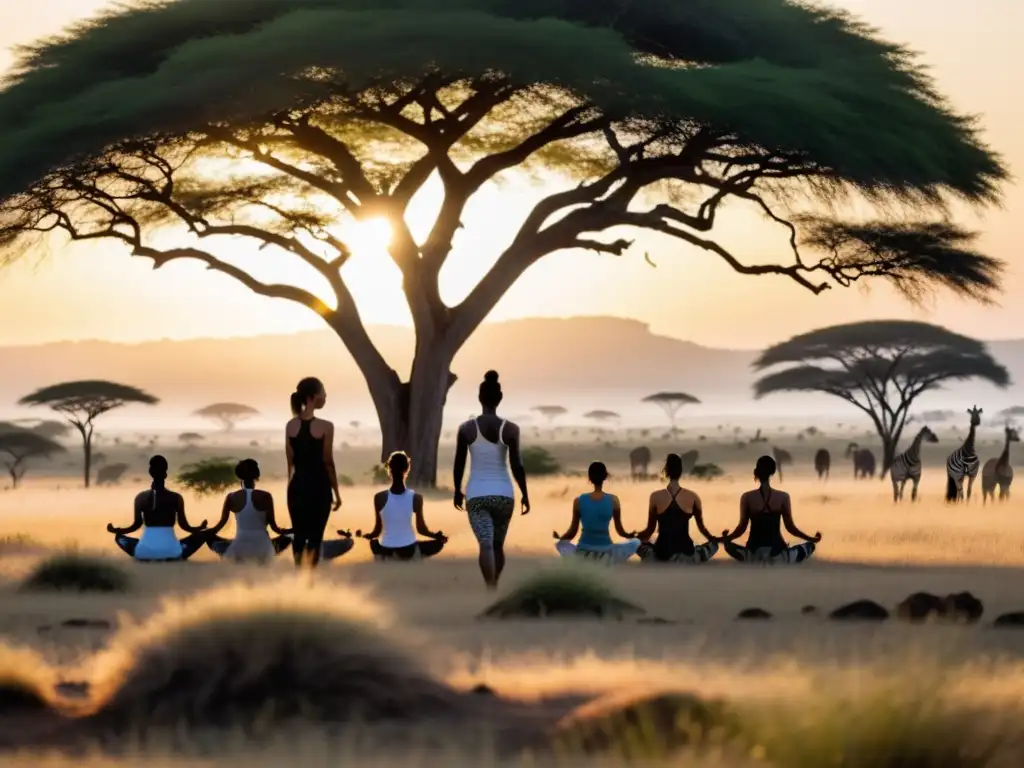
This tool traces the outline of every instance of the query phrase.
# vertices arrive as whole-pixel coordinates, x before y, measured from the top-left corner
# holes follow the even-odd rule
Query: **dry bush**
[[[0,645],[0,715],[7,715],[48,710],[53,702],[53,693],[56,680],[53,671],[35,652],[25,649]]]
[[[126,592],[131,586],[131,577],[126,571],[103,558],[70,550],[52,556],[42,561],[31,571],[22,584],[22,590],[38,591],[47,590],[90,592]]]
[[[244,728],[299,718],[315,722],[409,719],[448,713],[462,700],[457,693],[428,674],[412,653],[395,644],[385,629],[388,622],[364,593],[338,585],[320,586],[295,578],[253,586],[238,584],[214,588],[179,601],[168,601],[162,610],[142,624],[122,630],[100,658],[94,688],[95,718],[118,729],[141,732],[150,727],[202,726]]]
[[[485,610],[482,616],[499,618],[510,617],[584,616],[619,617],[627,613],[644,613],[643,609],[619,598],[603,579],[596,566],[584,563],[560,563],[537,572],[525,580],[508,595]]]

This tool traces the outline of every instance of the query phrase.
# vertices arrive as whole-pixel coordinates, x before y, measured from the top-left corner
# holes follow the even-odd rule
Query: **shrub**
[[[341,473],[338,477],[339,486],[344,487],[352,487],[355,485],[354,480],[349,476]]]
[[[375,485],[384,485],[390,483],[390,477],[386,467],[382,464],[377,464],[372,467],[370,471],[372,483]]]
[[[280,582],[221,586],[166,605],[142,625],[120,631],[100,659],[93,689],[96,705],[93,715],[103,727],[139,732],[148,727],[209,726],[250,730],[255,726],[299,718],[309,721],[372,721],[390,718],[412,718],[449,712],[465,699],[429,675],[411,654],[393,642],[394,633],[385,632],[387,621],[363,593],[335,584],[321,585],[294,577]]]
[[[538,476],[558,474],[562,469],[560,464],[548,450],[539,446],[531,446],[522,450],[520,454],[524,469],[528,476]]]
[[[85,592],[125,592],[131,587],[131,579],[127,572],[103,558],[71,551],[67,551],[53,556],[43,561],[35,567],[22,584],[24,590],[63,590]]]
[[[644,613],[643,609],[619,598],[604,581],[595,566],[582,563],[564,563],[538,572],[523,582],[506,597],[495,603],[481,615],[488,617],[541,617],[561,615],[576,616],[620,617],[627,613]]]
[[[239,481],[235,475],[236,460],[228,458],[211,458],[187,465],[182,469],[177,478],[178,483],[200,497],[216,494],[238,485]]]
[[[51,706],[56,678],[51,668],[33,651],[0,645],[0,715],[8,715],[23,712],[36,712],[47,709]]]
[[[724,471],[721,467],[714,463],[695,464],[690,473],[694,478],[705,480],[710,480],[724,476]]]

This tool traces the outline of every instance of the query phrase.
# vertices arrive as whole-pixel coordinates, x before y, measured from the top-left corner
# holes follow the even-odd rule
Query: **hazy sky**
[[[1005,291],[997,307],[980,307],[946,296],[917,311],[884,288],[833,290],[817,297],[783,278],[737,276],[711,256],[663,239],[639,239],[634,252],[620,259],[572,253],[554,255],[531,270],[495,309],[492,320],[523,316],[616,315],[641,319],[658,332],[711,345],[756,347],[820,325],[883,316],[917,317],[985,338],[1024,337],[1024,279],[1018,255],[1024,234],[1024,195],[1018,186],[1007,186],[1003,208],[964,221],[984,232],[983,249],[1011,263]],[[0,271],[0,344],[25,344],[60,339],[102,338],[127,341],[166,337],[249,335],[323,327],[320,320],[302,307],[254,296],[231,280],[189,264],[171,265],[154,274],[147,260],[133,259],[111,245],[68,248]],[[1022,0],[935,0],[931,3],[885,0],[835,0],[882,29],[884,34],[922,51],[941,88],[959,109],[982,116],[988,142],[1006,157],[1015,175],[1024,167],[1024,135],[1021,130],[1019,93],[1024,92],[1024,73],[1015,50],[1024,21]],[[531,201],[529,189],[513,187],[491,192],[477,203],[443,276],[443,296],[455,303],[488,266]],[[359,236],[361,252],[346,269],[368,323],[407,323],[397,275],[371,231]],[[31,3],[0,3],[0,49],[53,31],[104,4],[101,0],[35,0]],[[785,259],[786,243],[784,235],[737,210],[721,223],[715,236],[748,262],[762,260],[774,253]],[[654,270],[642,261],[645,249],[659,266]],[[10,56],[2,55],[0,69],[8,67]]]

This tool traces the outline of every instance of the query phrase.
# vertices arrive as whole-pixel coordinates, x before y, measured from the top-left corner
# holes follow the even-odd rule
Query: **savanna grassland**
[[[88,706],[89,696],[104,697],[103,669],[131,666],[123,659],[179,621],[260,610],[339,612],[380,623],[382,643],[397,643],[424,673],[460,692],[482,683],[521,709],[493,718],[520,723],[491,744],[481,727],[454,720],[424,730],[412,722],[382,738],[316,725],[264,728],[265,741],[240,731],[210,736],[153,735],[115,740],[122,757],[97,753],[95,765],[163,765],[277,765],[342,765],[356,758],[368,766],[518,764],[532,737],[587,698],[675,690],[729,703],[751,732],[739,747],[692,743],[653,755],[677,765],[875,766],[969,766],[1022,764],[1016,724],[1024,701],[1024,632],[990,626],[997,614],[1024,609],[1024,501],[982,506],[979,483],[970,506],[948,507],[942,502],[944,446],[931,446],[919,503],[893,506],[888,480],[853,481],[839,441],[833,448],[832,478],[820,483],[809,470],[814,443],[793,451],[797,462],[779,485],[793,495],[797,524],[824,537],[813,560],[798,566],[761,568],[735,564],[722,553],[704,566],[658,568],[632,563],[594,575],[659,622],[536,619],[484,620],[477,617],[496,598],[482,589],[470,527],[445,492],[427,495],[427,521],[451,537],[443,555],[427,563],[384,565],[371,562],[366,544],[319,571],[311,583],[295,581],[287,555],[266,569],[228,566],[204,549],[188,564],[139,565],[115,551],[105,524],[126,525],[136,482],[86,491],[70,487],[70,477],[30,476],[19,491],[0,493],[0,634],[9,654],[25,647],[38,655],[51,682],[92,683],[92,691],[69,698],[64,706]],[[581,478],[567,475],[531,480],[532,513],[514,519],[507,548],[509,559],[498,598],[541,569],[560,566],[553,548],[552,529],[565,530],[573,494],[586,490]],[[890,608],[912,592],[953,593],[967,590],[983,600],[986,613],[977,625],[833,622],[824,617],[836,606],[865,597]],[[125,593],[26,593],[19,585],[41,560],[69,547],[102,556],[129,573],[133,584]],[[708,526],[715,533],[734,526],[752,458],[769,447],[720,445],[707,451],[728,473],[720,480],[692,483],[703,498]],[[609,490],[621,497],[627,530],[644,525],[647,495],[658,482],[630,483],[624,466],[607,457],[615,477]],[[373,487],[362,483],[343,489],[344,504],[330,528],[368,528]],[[565,444],[551,447],[567,470],[583,470],[588,456],[615,448]],[[533,757],[534,764],[615,764],[630,752],[617,749],[604,756]],[[61,757],[43,757],[38,744],[20,749],[8,766],[65,765]],[[220,499],[185,497],[191,521],[217,519]],[[760,607],[774,615],[771,621],[736,621],[739,610]],[[263,484],[284,505],[284,487],[279,477]],[[93,627],[62,627],[72,617],[110,623]],[[263,651],[238,650],[257,671]],[[0,734],[8,746],[19,743],[10,723]],[[14,655],[0,666],[29,668]],[[199,668],[221,653],[215,642]],[[197,649],[213,642],[190,634]],[[324,647],[343,648],[347,634]],[[349,471],[372,460],[359,455]],[[253,648],[266,645],[254,631]],[[819,614],[801,613],[810,604]]]

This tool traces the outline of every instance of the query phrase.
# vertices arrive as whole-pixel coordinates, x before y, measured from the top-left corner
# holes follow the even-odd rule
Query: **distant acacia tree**
[[[1000,417],[1008,419],[1019,418],[1024,417],[1024,406],[1013,406],[1000,411]]]
[[[71,425],[65,422],[53,420],[39,419],[18,419],[10,423],[23,427],[35,433],[51,439],[55,439],[66,436],[72,429]]]
[[[238,403],[224,402],[209,405],[194,412],[194,415],[209,419],[219,424],[224,432],[229,432],[233,430],[238,422],[259,414],[258,410],[247,405]]]
[[[4,456],[4,465],[7,469],[12,481],[12,488],[17,488],[28,469],[28,462],[35,458],[47,458],[56,453],[65,452],[65,448],[54,440],[33,430],[25,429],[12,424],[0,423],[0,455]]]
[[[833,326],[797,336],[765,350],[752,365],[759,371],[786,365],[790,367],[763,376],[755,384],[755,396],[759,398],[775,392],[819,392],[840,398],[868,414],[883,446],[882,477],[889,471],[913,403],[921,394],[940,388],[944,382],[980,378],[1004,389],[1011,382],[1007,370],[990,355],[983,343],[932,324],[909,321],[883,320]]]
[[[94,422],[97,417],[114,409],[133,403],[152,405],[160,402],[157,398],[135,387],[103,380],[82,380],[58,384],[42,388],[20,399],[19,404],[33,406],[46,406],[61,414],[80,433],[83,442],[84,462],[84,484],[86,488],[90,487]]]
[[[195,432],[185,432],[178,435],[178,440],[190,448],[201,442],[205,439],[202,434]]]
[[[564,415],[569,412],[565,407],[558,405],[540,405],[530,409],[538,413],[546,419],[550,426],[559,417]]]
[[[678,412],[684,405],[691,404],[699,404],[699,399],[689,394],[681,392],[659,392],[643,398],[642,402],[656,404],[664,411],[670,422],[673,431],[676,431],[676,419]]]
[[[202,263],[261,296],[288,300],[317,314],[334,331],[363,374],[378,413],[384,454],[402,447],[416,456],[410,481],[418,487],[436,482],[437,450],[454,357],[520,276],[550,254],[569,251],[621,255],[631,250],[625,232],[652,234],[709,254],[740,275],[779,275],[814,293],[868,279],[888,280],[907,294],[942,284],[966,294],[992,284],[991,263],[959,251],[923,251],[918,245],[947,192],[978,205],[995,201],[1007,169],[984,144],[974,121],[956,113],[936,90],[924,67],[903,47],[886,41],[846,12],[798,0],[641,2],[502,0],[367,3],[363,0],[168,1],[118,4],[61,34],[20,48],[0,98],[0,234],[16,253],[33,252],[19,238],[55,232],[77,241],[107,240],[159,267],[185,259]],[[391,229],[388,253],[400,273],[416,336],[408,381],[403,379],[366,332],[344,269],[352,253],[341,223],[385,220]],[[453,307],[444,302],[439,279],[480,191],[544,169],[546,184],[504,248],[487,254],[483,278]],[[761,214],[779,227],[779,257],[745,263],[717,240],[721,211],[730,205]],[[885,216],[893,211],[925,221],[902,225],[820,222],[792,216],[786,201],[802,197],[825,203],[847,192],[859,192]],[[315,274],[317,288],[259,279],[261,250],[270,249],[282,275]],[[408,212],[422,191],[437,195],[436,215],[422,234],[410,226]],[[221,258],[217,242],[232,242],[232,259]]]
[[[612,421],[618,421],[621,417],[619,413],[608,410],[593,410],[584,414],[584,418],[590,419],[599,423],[604,423]]]

